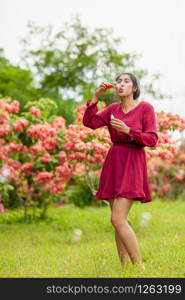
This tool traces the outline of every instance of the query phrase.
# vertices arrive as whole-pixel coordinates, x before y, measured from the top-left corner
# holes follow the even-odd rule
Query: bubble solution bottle
[[[120,88],[121,84],[122,83],[116,82],[114,84],[112,83],[105,83],[107,89],[108,88]]]
[[[106,86],[106,88],[115,88],[115,85],[111,84],[112,83],[107,83]]]

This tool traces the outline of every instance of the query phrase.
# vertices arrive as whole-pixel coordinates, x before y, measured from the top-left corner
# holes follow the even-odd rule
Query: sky
[[[172,99],[156,100],[149,101],[157,111],[163,110],[167,112],[178,114],[185,119],[185,82],[184,78],[185,64],[185,20],[184,16],[185,6],[185,0],[116,0],[112,1],[104,0],[69,0],[65,1],[61,0],[0,0],[1,13],[0,24],[0,47],[5,49],[5,56],[15,63],[18,61],[21,47],[19,39],[25,37],[27,31],[26,26],[28,21],[33,21],[40,25],[52,24],[56,28],[63,24],[65,21],[69,21],[73,15],[79,14],[82,24],[91,28],[101,27],[112,28],[115,36],[123,38],[124,48],[126,52],[142,54],[142,56],[137,63],[139,67],[146,69],[152,74],[158,72],[162,74],[158,86],[162,92],[166,92],[172,96]]]

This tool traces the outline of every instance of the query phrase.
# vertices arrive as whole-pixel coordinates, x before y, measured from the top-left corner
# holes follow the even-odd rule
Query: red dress
[[[145,101],[140,102],[139,104],[128,112],[124,113],[121,106],[121,102],[114,102],[101,111],[98,111],[97,103],[91,103],[91,100],[87,100],[86,106],[87,105],[83,118],[83,125],[92,129],[96,129],[106,125],[109,131],[111,140],[113,144],[110,148],[105,159],[102,169],[99,182],[99,188],[95,196],[96,199],[103,200],[112,199],[118,197],[130,198],[145,203],[152,201],[148,181],[146,156],[144,148],[146,146],[151,147],[155,146],[158,140],[158,137],[156,129],[156,121],[154,109],[152,105]],[[127,134],[117,130],[110,125],[110,115],[113,114],[115,118],[122,120],[125,124],[131,128],[130,133]]]

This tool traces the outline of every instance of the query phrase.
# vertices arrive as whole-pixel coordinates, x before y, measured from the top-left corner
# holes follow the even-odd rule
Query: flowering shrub
[[[56,198],[62,194],[65,188],[65,184],[70,180],[71,174],[66,153],[60,149],[63,142],[63,136],[66,130],[65,121],[62,117],[58,117],[53,115],[52,119],[48,117],[56,104],[50,99],[41,99],[35,103],[31,102],[27,104],[28,112],[19,113],[19,102],[15,100],[12,103],[10,99],[0,99],[0,184],[1,208],[3,203],[8,206],[9,196],[9,191],[13,190],[25,208],[25,215],[29,206],[43,208],[42,214],[43,217],[49,204]]]
[[[177,131],[182,132],[185,128],[185,120],[181,119],[179,115],[175,115],[162,111],[157,113],[157,127],[159,136],[159,140],[156,148],[152,151],[148,151],[149,156],[148,162],[150,187],[153,194],[164,198],[173,199],[182,194],[184,190],[185,186],[185,167],[184,160],[185,162],[184,147],[184,142],[182,139],[180,145],[175,141],[172,138],[169,131],[179,130]]]
[[[86,108],[86,104],[77,107],[76,114],[76,120],[66,128],[64,118],[55,115],[56,103],[50,99],[45,98],[35,102],[28,102],[26,106],[27,112],[19,113],[19,102],[8,98],[0,99],[0,211],[4,212],[9,205],[10,201],[10,195],[17,197],[25,209],[25,217],[27,213],[27,207],[32,206],[34,214],[34,208],[38,207],[42,208],[41,216],[44,216],[48,205],[53,201],[58,200],[66,189],[71,183],[71,179],[80,175],[84,176],[87,184],[93,195],[97,192],[92,178],[100,176],[101,168],[107,153],[112,143],[107,128],[103,127],[93,130],[84,126],[82,122],[83,115]],[[183,192],[185,183],[185,169],[184,165],[185,155],[183,143],[182,142],[180,148],[168,132],[175,130],[182,132],[185,128],[185,121],[181,119],[178,115],[162,112],[156,112],[157,127],[159,138],[156,146],[151,148],[145,147],[148,169],[150,188],[154,196],[167,196],[172,198]],[[98,102],[99,109],[105,108],[105,102]]]

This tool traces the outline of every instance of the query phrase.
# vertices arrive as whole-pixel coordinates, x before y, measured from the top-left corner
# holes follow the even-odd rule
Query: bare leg
[[[120,197],[119,198],[115,198],[112,205],[112,209],[111,222],[114,227],[118,233],[119,234],[119,238],[125,246],[126,249],[130,257],[133,264],[138,263],[140,263],[144,270],[144,265],[142,265],[142,261],[137,241],[136,236],[133,230],[128,223],[127,219],[129,211],[134,201],[135,200]]]
[[[115,242],[116,240],[117,249],[120,261],[122,265],[125,265],[128,261],[129,263],[130,259],[127,251],[124,244],[120,238],[119,233],[115,228]],[[112,208],[114,200],[114,199],[109,199],[110,207],[112,212]]]

